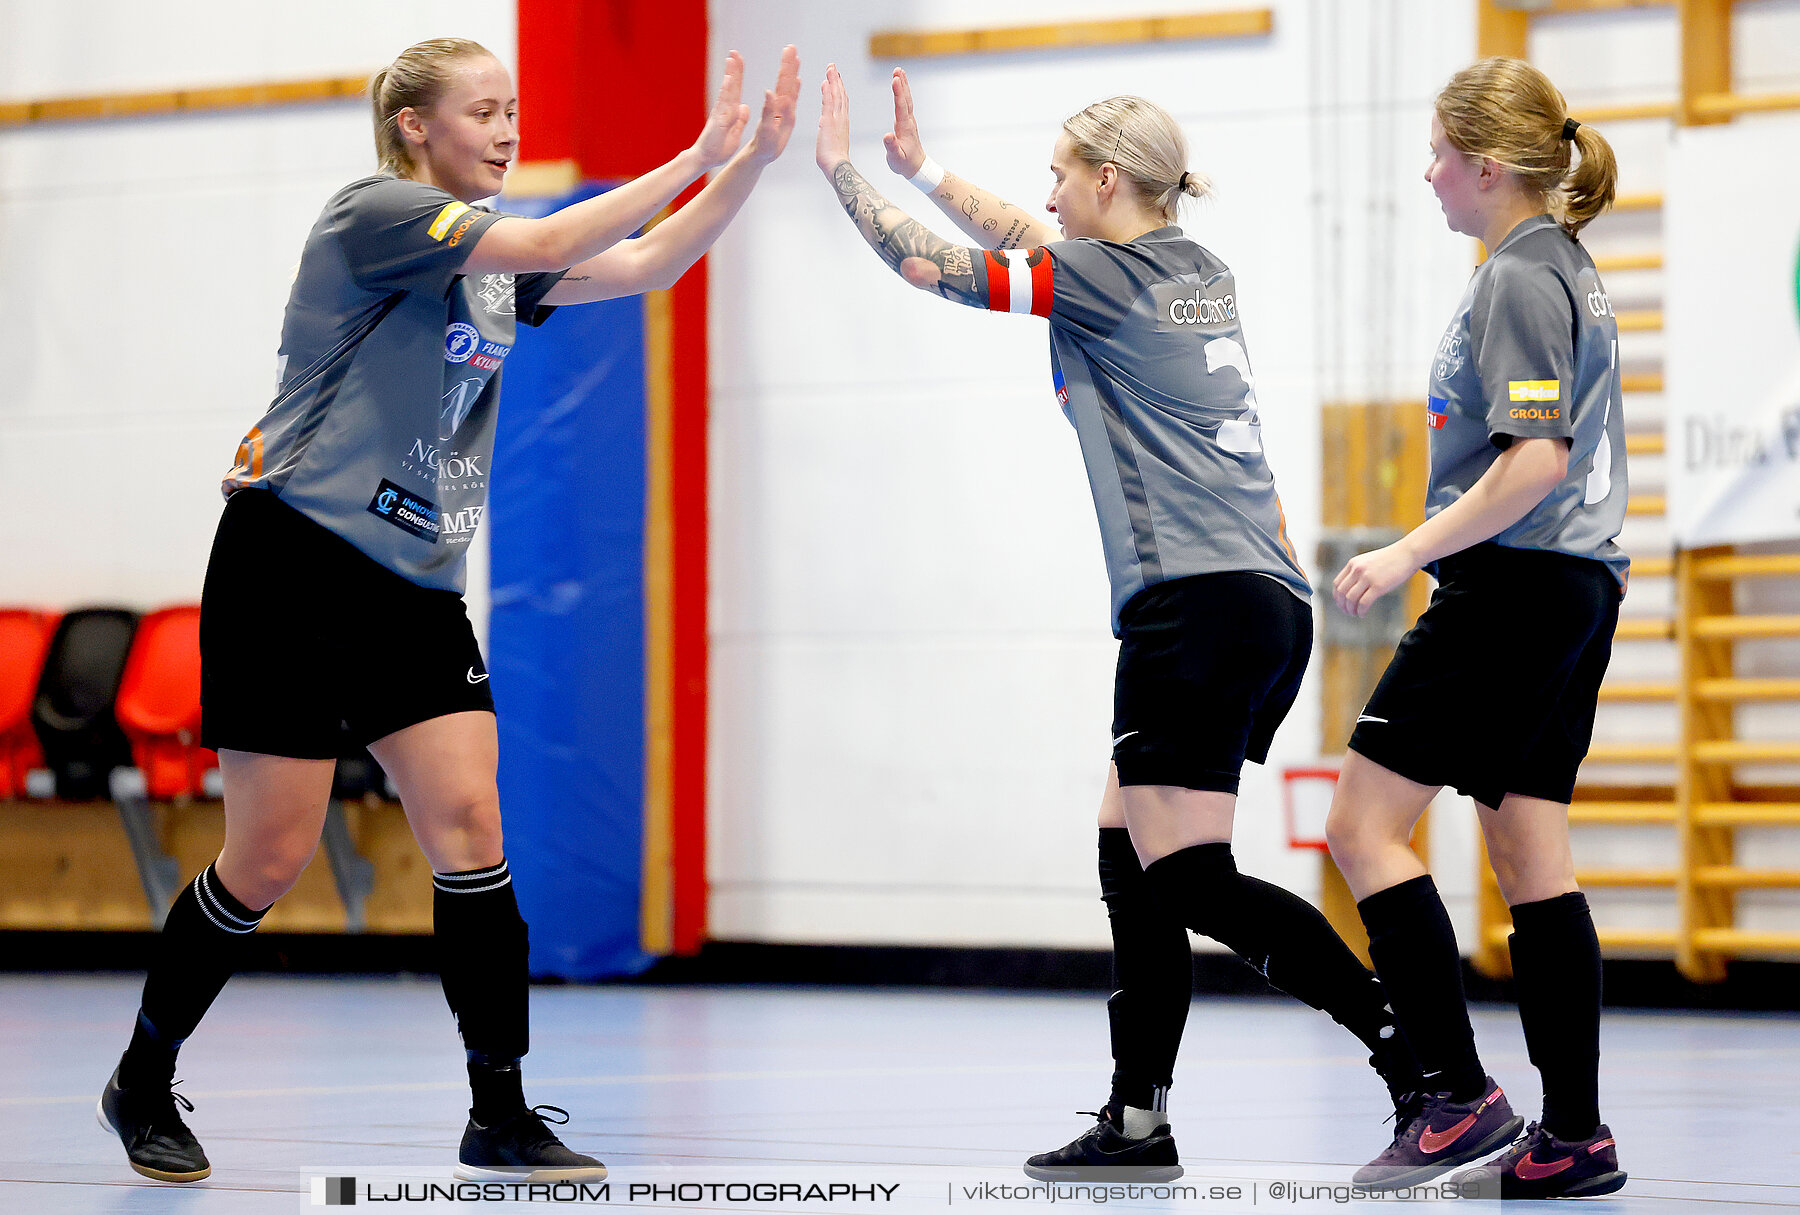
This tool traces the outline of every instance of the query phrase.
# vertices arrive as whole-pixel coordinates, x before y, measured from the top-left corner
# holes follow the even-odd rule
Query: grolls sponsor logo
[[[440,525],[440,513],[436,504],[383,478],[367,509],[368,512],[429,543],[436,543]]]
[[[439,211],[428,229],[428,234],[434,241],[443,241],[458,217],[472,210],[465,204],[460,202],[453,202],[446,205]]]
[[[1513,402],[1547,402],[1560,400],[1560,380],[1513,380],[1508,382],[1509,400]]]
[[[474,325],[463,322],[453,322],[447,327],[445,345],[445,357],[447,362],[454,364],[466,363],[476,355],[482,344],[481,335]]]
[[[1214,325],[1228,323],[1237,319],[1234,296],[1228,294],[1217,298],[1206,296],[1197,291],[1193,295],[1178,297],[1170,301],[1167,312],[1170,322],[1179,325]]]
[[[1560,408],[1528,408],[1514,408],[1509,411],[1509,418],[1516,420],[1559,420],[1562,415]]]
[[[456,247],[478,220],[482,213],[471,211],[472,212],[460,221],[445,243],[449,247]]]

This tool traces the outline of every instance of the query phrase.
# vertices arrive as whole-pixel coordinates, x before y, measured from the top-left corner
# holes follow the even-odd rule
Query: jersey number
[[[1221,422],[1217,434],[1217,442],[1223,450],[1239,454],[1256,454],[1262,451],[1254,381],[1244,348],[1236,339],[1218,338],[1207,342],[1203,349],[1209,375],[1226,366],[1235,370],[1244,384],[1244,401],[1246,408],[1239,418]]]
[[[1592,506],[1605,499],[1611,491],[1611,445],[1608,430],[1612,401],[1609,389],[1606,409],[1602,422],[1602,433],[1594,457],[1592,467],[1585,484],[1584,504]],[[1617,376],[1618,358],[1616,338],[1611,344],[1612,373]]]

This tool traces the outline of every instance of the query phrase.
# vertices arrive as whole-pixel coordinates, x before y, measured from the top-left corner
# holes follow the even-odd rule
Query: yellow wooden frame
[[[870,57],[877,60],[920,58],[1046,50],[1065,50],[1164,42],[1243,38],[1269,35],[1273,29],[1273,12],[1269,7],[1168,15],[1102,19],[1013,26],[940,30],[884,30],[871,35],[869,46]]]
[[[107,120],[271,108],[364,98],[371,73],[359,75],[244,84],[6,101],[0,101],[0,130],[46,123]]]

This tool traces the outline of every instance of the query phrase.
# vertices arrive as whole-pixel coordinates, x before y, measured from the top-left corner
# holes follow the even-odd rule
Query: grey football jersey
[[[1222,572],[1253,572],[1274,578],[1304,600],[1312,590],[1287,537],[1283,513],[1262,447],[1257,401],[1230,269],[1172,225],[1123,243],[1087,238],[978,258],[978,285],[994,310],[1038,313],[1049,318],[1053,383],[1061,408],[1076,430],[1095,504],[1112,588],[1112,625],[1116,636],[1125,603],[1144,587],[1184,576]]]
[[[1513,438],[1554,437],[1570,442],[1568,473],[1562,482],[1521,520],[1492,538],[1503,546],[1556,552],[1602,561],[1624,585],[1630,562],[1615,542],[1626,514],[1627,474],[1615,317],[1591,257],[1545,214],[1520,223],[1475,272],[1434,359],[1428,399],[1430,465],[1427,518],[1455,502],[1474,485]]]
[[[378,175],[349,184],[330,199],[307,238],[284,317],[275,402],[239,446],[237,464],[222,483],[226,495],[248,487],[265,488],[384,565],[421,586],[463,591],[467,549],[485,509],[502,364],[515,341],[515,320],[537,325],[554,310],[539,303],[562,274],[489,274],[473,280],[458,273],[470,250],[499,214],[466,205],[435,186]]]

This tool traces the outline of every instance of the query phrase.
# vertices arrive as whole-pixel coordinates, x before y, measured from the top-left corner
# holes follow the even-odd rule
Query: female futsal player
[[[1627,490],[1615,319],[1592,260],[1575,238],[1613,200],[1617,167],[1606,139],[1568,118],[1563,97],[1542,73],[1519,60],[1487,59],[1457,73],[1436,100],[1427,175],[1452,230],[1479,238],[1488,250],[1442,338],[1433,364],[1426,421],[1431,429],[1427,521],[1394,545],[1352,559],[1333,584],[1338,606],[1357,616],[1424,567],[1440,580],[1428,609],[1403,641],[1354,729],[1327,827],[1331,851],[1358,899],[1373,959],[1403,1029],[1431,1080],[1399,1121],[1394,1143],[1355,1177],[1368,1184],[1401,1187],[1510,1144],[1521,1124],[1477,1057],[1461,984],[1459,952],[1437,888],[1407,841],[1416,821],[1444,784],[1472,797],[1501,889],[1513,912],[1512,952],[1528,1054],[1543,1076],[1544,1116],[1515,1147],[1467,1177],[1497,1182],[1503,1198],[1612,1193],[1624,1184],[1610,1130],[1600,1123],[1597,1094],[1601,959],[1589,908],[1575,881],[1566,822],[1578,767],[1590,743],[1599,685],[1608,662],[1629,562],[1614,542],[1625,517]]]
[[[1331,1015],[1365,1042],[1396,1098],[1419,1082],[1415,1064],[1395,1030],[1380,987],[1309,903],[1238,871],[1229,848],[1240,769],[1246,757],[1261,763],[1296,694],[1312,646],[1311,590],[1289,544],[1264,453],[1231,271],[1174,225],[1179,199],[1205,195],[1206,179],[1187,170],[1183,134],[1165,110],[1137,97],[1115,97],[1090,106],[1065,123],[1052,151],[1050,201],[1064,240],[1043,222],[938,167],[923,153],[903,72],[894,73],[896,126],[886,140],[890,167],[918,184],[981,248],[954,246],[911,218],[871,187],[848,160],[848,100],[833,67],[825,80],[816,159],[865,241],[908,283],[963,305],[1048,318],[1054,389],[1081,442],[1113,586],[1113,628],[1120,639],[1111,765],[1100,809],[1099,870],[1113,936],[1118,991],[1109,1001],[1115,1069],[1110,1096],[1094,1127],[1063,1148],[1030,1158],[1026,1172],[1041,1178],[1073,1177],[1089,1166],[1111,1166],[1147,1180],[1181,1175],[1164,1103],[1192,991],[1192,962],[1184,925],[1223,942],[1283,989]]]
[[[336,757],[367,745],[396,784],[414,833],[434,872],[434,917],[444,989],[465,1046],[473,1101],[455,1172],[468,1179],[596,1179],[605,1167],[563,1146],[540,1115],[523,1098],[519,1063],[527,1048],[527,938],[504,856],[496,782],[497,735],[487,675],[462,603],[467,544],[485,502],[502,363],[515,339],[515,321],[539,325],[554,308],[669,286],[716,240],[792,133],[799,61],[789,46],[750,140],[739,148],[750,114],[739,102],[744,64],[732,51],[715,105],[694,145],[635,181],[541,219],[504,216],[474,204],[500,192],[519,143],[515,90],[504,66],[475,42],[443,38],[412,46],[371,81],[380,173],[348,184],[329,201],[307,239],[285,316],[276,401],[242,442],[207,574],[202,605],[204,743],[220,751],[227,833],[222,852],[174,902],[150,968],[133,1038],[99,1103],[102,1122],[119,1136],[137,1173],[167,1181],[208,1177],[208,1159],[175,1108],[193,1106],[170,1090],[177,1052],[233,971],[242,942],[298,877],[319,843]],[[641,238],[625,239],[699,176],[725,165],[697,197]]]

